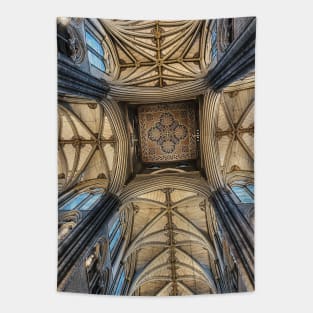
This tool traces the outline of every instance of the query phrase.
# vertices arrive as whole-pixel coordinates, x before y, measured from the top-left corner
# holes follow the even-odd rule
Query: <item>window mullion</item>
[[[74,208],[77,209],[79,210],[89,199],[93,197],[93,194],[88,193],[90,194],[81,202]]]
[[[254,199],[254,193],[253,193],[249,190],[250,189],[246,187],[248,186],[243,186],[245,191]]]

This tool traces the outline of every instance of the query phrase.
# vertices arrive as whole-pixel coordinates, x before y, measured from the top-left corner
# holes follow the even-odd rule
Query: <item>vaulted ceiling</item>
[[[210,54],[208,40],[209,36],[208,25],[208,21],[201,20],[189,21],[135,21],[113,20],[99,20],[102,24],[114,45],[118,60],[119,74],[115,79],[118,84],[130,86],[150,86],[162,87],[172,85],[183,82],[192,81],[199,77],[203,77],[207,70],[210,59]]]
[[[138,127],[142,161],[148,163],[166,162],[199,159],[198,147],[194,139],[197,135],[198,122],[207,128],[208,120],[216,122],[210,131],[211,137],[207,136],[199,144],[201,149],[206,145],[211,147],[205,158],[215,160],[225,183],[234,175],[253,176],[254,166],[254,72],[221,91],[216,113],[204,118],[200,99],[196,107],[196,101],[209,90],[207,84],[201,82],[208,73],[211,59],[209,20],[175,21],[90,20],[90,23],[104,36],[104,46],[109,62],[105,78],[111,88],[107,96],[98,103],[91,101],[60,100],[58,112],[58,157],[59,191],[68,190],[81,182],[101,180],[105,188],[117,176],[121,177],[112,193],[116,194],[123,204],[119,211],[125,210],[132,220],[127,221],[129,230],[125,236],[129,242],[122,254],[122,263],[135,270],[128,291],[129,295],[186,295],[218,292],[214,274],[216,256],[212,235],[215,216],[209,201],[210,188],[208,176],[196,171],[197,180],[192,180],[189,176],[177,187],[177,181],[181,181],[186,172],[167,168],[160,171],[141,175],[135,194],[129,185],[137,184],[135,175],[128,177],[128,171],[131,166],[129,154],[135,153],[135,144],[131,149],[128,143],[135,140],[129,129]],[[127,107],[138,105],[138,120],[127,121]],[[202,167],[208,172],[217,170],[204,162]],[[118,118],[112,119],[112,112],[119,112]],[[128,203],[122,202],[124,193]],[[150,183],[153,176],[157,179]]]
[[[216,133],[221,170],[225,180],[232,175],[242,173],[248,176],[254,172],[254,77],[250,76],[231,85],[222,92],[218,110],[217,128]]]
[[[60,103],[58,111],[59,122],[58,149],[59,190],[62,191],[80,182],[99,178],[103,179],[104,183],[108,184],[114,165],[115,138],[108,118],[105,114],[101,104],[93,103],[76,103],[72,104],[68,103],[64,104]]]
[[[135,274],[128,294],[141,295],[185,295],[217,292],[211,270],[211,266],[215,258],[215,254],[209,234],[209,205],[206,200],[195,192],[166,188],[160,190],[156,190],[139,196],[128,205],[128,210],[134,211],[134,216],[131,239],[124,255],[124,262],[135,260]]]

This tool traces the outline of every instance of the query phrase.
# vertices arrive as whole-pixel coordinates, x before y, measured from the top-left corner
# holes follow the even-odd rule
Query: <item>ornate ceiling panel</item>
[[[162,87],[193,80],[200,77],[203,77],[207,70],[208,64],[207,50],[208,30],[208,22],[200,20],[194,21],[132,21],[110,20],[100,20],[115,46],[117,57],[119,61],[119,74],[115,83],[131,86],[150,86]]]
[[[216,286],[210,268],[215,257],[215,253],[212,244],[209,239],[208,204],[198,193],[167,188],[144,194],[132,201],[131,206],[134,211],[134,217],[130,242],[124,256],[124,262],[135,262],[135,274],[128,294],[151,295],[186,295],[216,292]],[[163,200],[157,204],[155,199]],[[161,192],[165,197],[159,197]]]
[[[165,162],[185,160],[195,159],[197,157],[196,146],[196,140],[194,136],[196,135],[196,129],[195,106],[189,103],[178,103],[174,104],[146,105],[138,107],[139,127],[140,136],[141,156],[143,162]]]

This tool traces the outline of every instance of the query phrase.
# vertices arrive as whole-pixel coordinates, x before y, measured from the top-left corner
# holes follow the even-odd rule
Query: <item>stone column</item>
[[[254,255],[253,230],[230,196],[227,190],[221,173],[219,161],[217,153],[218,149],[216,140],[217,118],[217,113],[219,94],[212,90],[208,90],[203,98],[202,111],[201,135],[203,163],[205,168],[207,179],[212,192],[211,198],[217,218],[222,229],[223,234],[229,245],[231,250],[234,255],[238,265],[238,268],[241,273],[246,290],[254,290]]]
[[[220,96],[220,94],[214,91],[209,89],[204,95],[203,100],[201,104],[202,108],[201,114],[202,114],[200,122],[200,141],[202,145],[202,151],[203,164],[209,185],[216,189],[223,186],[223,181],[217,154],[218,148],[216,137],[215,133],[217,128],[217,113]]]
[[[255,63],[255,49],[256,27],[256,18],[252,18],[251,21],[238,37],[232,42],[226,50],[224,55],[222,57],[208,74],[207,76],[209,85],[209,88],[219,91],[228,85],[237,80],[241,78],[250,71],[254,69]]]
[[[241,273],[245,286],[247,290],[254,290],[254,237],[253,230],[240,211],[236,204],[234,203],[229,194],[224,188],[220,188],[213,192],[211,198],[217,216],[224,235],[229,244],[237,262],[239,270]]]
[[[109,193],[105,193],[93,209],[72,231],[59,245],[58,250],[58,286],[80,258],[88,246],[98,232],[112,214],[117,211],[120,205],[120,200],[114,195]]]

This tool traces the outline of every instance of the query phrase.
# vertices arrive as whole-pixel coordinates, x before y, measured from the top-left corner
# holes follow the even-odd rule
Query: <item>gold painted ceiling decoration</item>
[[[231,86],[223,92],[219,105],[218,114],[217,130],[216,132],[220,162],[222,173],[225,179],[232,173],[245,172],[247,175],[254,172],[254,83],[251,85],[250,77],[245,80],[250,85],[244,87],[245,81],[238,81],[235,86]]]
[[[210,209],[204,198],[193,192],[166,188],[140,195],[129,205],[129,209],[134,211],[134,220],[131,241],[124,255],[124,262],[135,262],[135,278],[130,286],[129,295],[187,295],[216,292],[216,285],[210,268],[214,265],[216,255],[210,237],[209,225],[213,222],[207,220]]]
[[[80,182],[93,179],[102,179],[108,183],[114,166],[114,160],[115,140],[110,123],[101,106],[95,103],[88,104],[60,104],[58,112],[59,120],[58,150],[59,188],[60,192]]]
[[[132,21],[110,20],[101,20],[102,25],[110,36],[112,41],[115,45],[120,71],[115,83],[119,84],[133,86],[150,86],[162,87],[172,85],[183,82],[191,81],[204,76],[207,70],[209,58],[208,43],[208,22],[200,20],[194,21]]]
[[[195,159],[197,155],[196,148],[196,141],[195,137],[196,133],[195,107],[193,103],[176,103],[172,104],[143,105],[138,108],[140,139],[141,154],[143,162],[165,162],[185,160]]]

